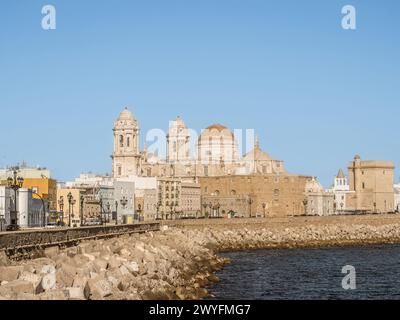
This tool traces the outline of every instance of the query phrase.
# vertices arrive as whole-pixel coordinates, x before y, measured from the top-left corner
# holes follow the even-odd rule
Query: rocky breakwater
[[[311,225],[296,227],[278,228],[280,227],[269,228],[265,228],[261,225],[250,225],[239,228],[227,229],[226,226],[209,228],[207,227],[193,232],[197,234],[190,237],[203,240],[197,242],[213,250],[222,251],[232,251],[257,249],[280,248],[312,247],[329,246],[357,245],[378,244],[387,244],[400,243],[400,224],[373,225],[363,224],[344,224],[320,225]]]
[[[212,273],[224,265],[228,261],[215,255],[213,251],[202,245],[205,239],[201,233],[187,232],[174,228],[163,227],[161,232],[122,236],[118,238],[83,242],[77,246],[60,251],[56,246],[44,250],[42,257],[20,262],[13,262],[8,260],[4,253],[0,253],[0,299],[50,300],[77,299],[81,300],[124,299],[130,300],[145,299],[197,299],[207,296],[207,291],[203,288],[207,283],[218,281]],[[197,239],[192,238],[193,234],[197,234]]]

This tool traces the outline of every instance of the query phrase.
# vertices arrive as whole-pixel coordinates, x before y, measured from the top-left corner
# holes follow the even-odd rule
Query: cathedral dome
[[[131,111],[129,111],[127,107],[119,114],[119,115],[114,125],[114,129],[139,129],[139,126],[137,121],[133,115]]]
[[[226,127],[220,124],[213,124],[205,129],[199,137],[199,141],[202,140],[207,139],[211,137],[221,138],[227,138],[231,140],[234,140],[234,134]]]
[[[306,192],[309,193],[319,193],[324,191],[324,189],[322,185],[313,177],[312,180],[308,181],[306,184]]]
[[[198,139],[198,159],[201,161],[222,162],[220,161],[229,162],[233,162],[238,160],[237,157],[238,153],[237,148],[237,144],[234,135],[231,130],[224,126],[220,124],[214,124],[204,129]]]
[[[135,120],[133,115],[131,111],[130,112],[126,106],[125,108],[120,114],[118,118],[118,121],[123,120],[129,120],[133,121]]]

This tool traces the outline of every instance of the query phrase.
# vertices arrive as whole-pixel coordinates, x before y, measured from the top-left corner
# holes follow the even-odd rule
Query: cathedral
[[[112,158],[112,175],[116,178],[133,176],[148,177],[165,177],[190,178],[195,180],[200,177],[226,176],[231,175],[258,175],[285,174],[283,161],[273,159],[261,149],[257,138],[252,150],[244,155],[240,154],[236,137],[228,128],[220,124],[211,125],[202,131],[198,138],[193,142],[191,132],[180,117],[171,122],[165,139],[166,143],[166,157],[160,158],[157,154],[149,152],[146,147],[140,151],[140,127],[138,121],[126,107],[120,114],[114,125],[113,131],[114,135],[114,144]]]

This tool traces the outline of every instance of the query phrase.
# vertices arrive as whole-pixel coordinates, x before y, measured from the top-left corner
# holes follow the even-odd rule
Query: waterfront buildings
[[[399,213],[400,211],[400,183],[394,185],[394,205],[395,211]]]
[[[258,141],[252,141],[251,145],[252,149],[242,157],[241,150],[237,142],[238,138],[226,127],[220,124],[215,124],[208,127],[197,137],[189,131],[182,118],[178,117],[170,123],[168,133],[164,138],[166,142],[165,150],[160,151],[166,151],[166,158],[164,159],[154,152],[149,152],[146,148],[140,152],[139,143],[139,136],[140,130],[138,121],[129,110],[125,109],[120,114],[114,125],[113,131],[114,137],[114,144],[112,158],[112,174],[114,178],[134,176],[147,177],[168,177],[191,178],[210,176],[268,174],[280,174],[285,172],[283,162],[272,158],[260,148]]]
[[[302,215],[306,214],[305,192],[307,183],[312,177],[298,175],[294,175],[285,173],[280,175],[272,174],[262,175],[206,177],[200,177],[199,180],[201,188],[202,200],[202,215],[209,216],[230,217],[234,216],[239,217],[280,217]]]
[[[394,200],[394,164],[390,161],[378,161],[380,160],[369,161],[361,160],[360,156],[356,155],[353,161],[349,162],[348,171],[349,169],[349,181],[350,189],[346,199],[346,206],[348,210],[369,212],[370,213],[386,213],[395,211]]]
[[[42,199],[48,201],[50,210],[56,210],[56,204],[57,184],[56,180],[52,178],[50,170],[45,168],[37,167],[30,167],[25,164],[27,163],[22,163],[21,165],[17,166],[18,170],[18,175],[24,179],[22,188],[31,189],[34,199]],[[13,168],[7,168],[5,169],[0,169],[0,185],[7,185],[7,178],[11,176],[13,172]]]
[[[344,173],[342,169],[341,168],[336,176],[335,176],[333,185],[330,191],[333,192],[334,196],[334,208],[335,214],[340,214],[344,213],[347,208],[346,203],[346,199],[347,195],[349,192],[350,188],[347,177]]]
[[[312,178],[310,182],[309,180],[306,185],[306,214],[316,216],[316,215],[320,216],[324,216],[333,215],[335,211],[334,210],[335,197],[334,193],[330,190],[325,191],[323,187],[316,179],[317,178]]]

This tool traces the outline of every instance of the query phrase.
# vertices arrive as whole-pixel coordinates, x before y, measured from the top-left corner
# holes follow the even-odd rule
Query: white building
[[[350,188],[348,181],[348,179],[345,175],[342,169],[341,168],[336,176],[335,176],[333,185],[331,191],[333,192],[334,196],[334,209],[336,214],[340,214],[342,212],[346,210],[346,196],[350,191],[349,192]]]
[[[8,187],[4,186],[0,186],[0,231],[4,230],[6,225],[10,224],[10,215],[11,205],[10,190]]]
[[[394,185],[394,207],[396,212],[400,212],[400,183]]]
[[[334,194],[329,190],[325,191],[322,185],[314,178],[309,182],[307,182],[306,187],[305,193],[307,198],[306,211],[306,215],[319,216],[326,216],[334,214]]]

